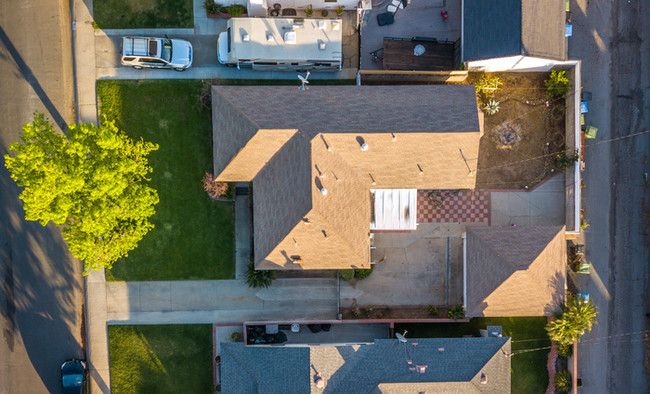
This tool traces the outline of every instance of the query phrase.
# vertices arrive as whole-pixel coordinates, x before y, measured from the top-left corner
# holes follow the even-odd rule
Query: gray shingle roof
[[[465,61],[477,60],[517,55],[522,55],[562,60],[566,59],[566,40],[564,35],[565,17],[565,0],[546,0],[542,1],[524,0],[464,0],[463,56]]]
[[[425,339],[410,339],[405,345],[394,339],[377,339],[373,345],[333,346],[323,346],[307,348],[292,348],[246,347],[242,344],[227,344],[222,350],[222,391],[228,393],[252,393],[256,392],[279,393],[303,393],[312,392],[335,393],[415,392],[424,391],[437,393],[452,392],[462,387],[464,392],[501,393],[510,392],[510,360],[502,353],[511,351],[509,338],[429,338]],[[325,390],[317,389],[313,379],[316,373],[326,380]],[[487,377],[487,384],[479,383],[483,374]],[[426,367],[422,373],[415,370],[417,365]]]

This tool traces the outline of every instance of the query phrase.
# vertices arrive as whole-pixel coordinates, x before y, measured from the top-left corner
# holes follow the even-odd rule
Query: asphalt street
[[[18,189],[4,166],[4,156],[8,150],[8,145],[18,140],[21,125],[31,120],[33,111],[43,111],[60,129],[74,120],[73,107],[74,103],[70,36],[69,3],[65,0],[54,1],[44,0],[2,0],[0,4],[0,331],[0,393],[27,393],[60,392],[60,364],[71,357],[83,358],[82,339],[82,313],[83,289],[80,262],[70,255],[58,229],[51,225],[44,228],[38,223],[25,221]]]
[[[583,174],[585,186],[583,204],[589,226],[586,230],[587,259],[593,264],[591,276],[576,276],[578,289],[589,293],[600,310],[599,321],[591,333],[584,336],[579,347],[579,375],[583,380],[582,393],[643,393],[649,390],[644,363],[644,348],[640,331],[645,330],[649,291],[650,241],[645,215],[649,214],[650,192],[645,178],[650,170],[650,133],[631,136],[650,128],[650,29],[650,4],[637,0],[571,0],[574,36],[569,39],[569,58],[582,60],[582,86],[586,96],[591,94],[586,123],[599,128],[597,138],[586,142],[585,153],[586,169]]]

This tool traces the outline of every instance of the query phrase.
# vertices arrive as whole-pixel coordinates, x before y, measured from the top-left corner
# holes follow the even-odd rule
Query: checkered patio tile
[[[486,191],[456,190],[418,190],[418,223],[437,222],[476,222],[489,223],[490,211],[490,192]]]

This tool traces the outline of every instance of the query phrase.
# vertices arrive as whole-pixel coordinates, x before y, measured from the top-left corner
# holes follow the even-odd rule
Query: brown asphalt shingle
[[[469,227],[467,231],[466,303],[468,316],[473,317],[485,316],[493,317],[536,316],[551,315],[558,310],[564,299],[566,280],[566,243],[563,226],[493,226],[491,227]]]
[[[476,169],[480,135],[479,115],[473,86],[315,86],[304,92],[294,87],[259,86],[255,87],[213,86],[213,108],[215,171],[218,181],[253,181],[254,251],[256,266],[261,269],[332,269],[369,267],[370,188],[419,188],[442,189],[475,188],[475,179],[471,170]],[[369,147],[365,152],[360,149],[363,143]]]

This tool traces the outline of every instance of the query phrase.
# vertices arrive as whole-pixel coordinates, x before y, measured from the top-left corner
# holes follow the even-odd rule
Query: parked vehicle
[[[342,21],[338,19],[267,18],[233,18],[227,21],[227,29],[219,35],[217,46],[217,56],[219,63],[232,67],[243,68],[251,68],[256,70],[297,71],[339,71],[342,66]]]
[[[83,392],[85,384],[86,372],[86,363],[83,361],[75,359],[65,361],[61,366],[61,372],[62,390],[64,394],[79,394]]]
[[[123,37],[122,42],[122,51],[121,64],[127,66],[131,66],[136,69],[149,68],[160,68],[173,69],[177,71],[184,71],[192,65],[192,45],[187,41],[179,39],[144,37]]]

